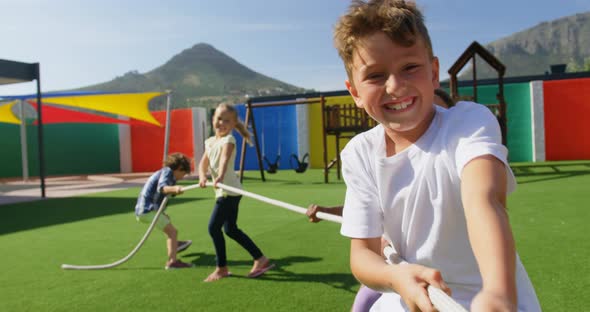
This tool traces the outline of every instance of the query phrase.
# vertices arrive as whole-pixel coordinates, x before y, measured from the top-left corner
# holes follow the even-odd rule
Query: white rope
[[[161,214],[164,211],[168,201],[168,196],[166,196],[162,202],[158,210],[146,232],[135,248],[125,257],[115,262],[109,264],[99,265],[80,265],[62,264],[61,267],[62,269],[81,270],[93,270],[106,269],[115,267],[124,263],[134,256],[148,238]]]
[[[78,265],[62,264],[61,269],[84,270],[94,270],[112,268],[124,263],[134,256],[148,238],[161,214],[166,206],[168,201],[168,195],[164,199],[146,232],[136,247],[125,257],[113,263],[101,265]],[[468,312],[464,308],[444,292],[436,287],[430,285],[427,289],[430,298],[434,306],[441,312]],[[306,214],[307,209],[263,196],[237,188],[219,183],[216,186],[222,189],[249,197],[302,214]],[[342,223],[342,217],[320,212],[315,215],[321,219],[338,223]],[[183,192],[192,189],[199,188],[199,184],[196,184],[181,188]],[[385,247],[384,251],[386,258],[390,259],[390,253],[394,252],[392,248]],[[213,183],[207,181],[206,186],[213,186]]]
[[[467,310],[448,295],[440,289],[431,285],[429,285],[427,289],[430,299],[433,304],[439,311],[444,312],[467,312]]]
[[[434,306],[441,312],[468,312],[451,297],[439,288],[429,285],[427,289],[430,299]],[[274,205],[294,211],[305,215],[307,209],[266,197],[240,189],[222,184],[218,182],[217,187],[222,189],[249,197]],[[318,212],[317,217],[321,219],[327,220],[338,223],[342,223],[342,217],[320,212]],[[393,257],[395,252],[392,247],[386,248],[383,250],[387,258]],[[184,188],[186,190],[198,187],[200,186],[198,184]],[[207,181],[207,186],[213,186],[213,183]]]
[[[146,232],[135,248],[125,257],[112,263],[100,265],[82,265],[62,264],[61,269],[80,270],[96,270],[113,268],[126,262],[135,255],[145,242],[151,233],[155,226],[155,225],[161,214],[164,211],[168,201],[168,196],[164,198],[164,199]],[[219,183],[218,182],[218,187],[240,194],[257,199],[261,201],[291,210],[300,213],[305,214],[307,209],[293,205],[259,195],[239,189]],[[339,223],[341,223],[341,217],[319,212],[317,214],[318,218]],[[199,187],[199,183],[182,188],[182,192]],[[213,183],[209,182],[208,181],[207,186],[213,186]]]
[[[426,288],[432,303],[437,310],[441,312],[468,312],[465,308],[459,304],[451,297],[443,291],[435,286],[430,285]],[[386,259],[386,263],[393,264],[407,263],[404,259],[400,257],[398,253],[389,245],[384,248],[383,253]]]
[[[287,209],[301,214],[306,214],[307,209],[294,205],[260,195],[237,188],[220,183],[218,183],[216,187],[238,194],[256,199],[260,201]],[[320,219],[321,219],[338,223],[342,223],[342,217],[326,213],[319,212],[315,215]],[[188,186],[182,189],[184,190],[188,190],[200,187],[198,184]],[[206,186],[213,186],[213,183],[207,182]]]

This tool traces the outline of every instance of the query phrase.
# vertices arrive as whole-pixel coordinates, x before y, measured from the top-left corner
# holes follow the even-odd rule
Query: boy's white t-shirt
[[[219,175],[221,155],[223,148],[226,144],[233,144],[234,148],[227,165],[228,166],[222,183],[226,185],[241,189],[242,187],[238,177],[234,170],[234,166],[236,155],[236,147],[235,149],[236,142],[235,138],[231,133],[223,137],[219,138],[214,136],[209,138],[205,141],[205,152],[209,159],[209,168],[212,178],[216,179]],[[223,197],[227,195],[232,196],[240,196],[240,194],[218,188],[215,191],[216,197]]]
[[[462,169],[470,160],[483,155],[492,155],[506,164],[509,194],[514,190],[516,183],[507,161],[507,149],[501,143],[501,134],[496,117],[483,105],[470,102],[459,102],[453,108],[447,109],[436,106],[435,115],[428,129],[417,142],[401,152],[386,158],[384,128],[380,125],[353,138],[342,151],[343,175],[347,188],[343,213],[342,235],[353,238],[375,238],[384,235],[390,239],[394,248],[404,260],[440,270],[445,281],[452,289],[454,299],[468,309],[472,299],[483,286],[477,263],[470,245],[461,197],[460,178]],[[517,255],[516,272],[519,311],[541,311],[532,285]],[[385,293],[375,305],[375,310],[402,311],[406,309],[400,296],[395,293]]]

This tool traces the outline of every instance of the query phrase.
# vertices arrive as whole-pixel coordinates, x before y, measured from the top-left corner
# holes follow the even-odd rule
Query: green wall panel
[[[531,124],[530,93],[530,83],[524,83],[504,84],[504,95],[507,106],[507,133],[508,131],[507,143],[509,151],[509,160],[513,162],[533,161],[532,130]],[[484,104],[494,104],[498,103],[496,96],[498,89],[497,85],[486,85],[484,86],[478,86],[477,102]],[[463,87],[459,88],[459,95],[467,95],[471,96],[473,93],[473,87]]]
[[[56,175],[85,174],[111,173],[120,171],[118,129],[118,125],[102,124],[49,124],[43,126],[43,130],[45,162],[45,172],[47,176]],[[20,142],[20,127],[16,126],[0,124],[0,143],[3,147],[0,161],[14,165],[4,166],[0,169],[0,177],[22,177]],[[37,142],[37,126],[29,125],[27,129],[29,176],[39,176],[39,164]]]
[[[22,163],[21,158],[20,135],[20,126],[11,124],[0,123],[0,165],[0,178],[5,177],[18,177],[22,176]]]

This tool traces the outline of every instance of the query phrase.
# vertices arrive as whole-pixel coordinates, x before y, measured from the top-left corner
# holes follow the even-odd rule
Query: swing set
[[[246,106],[246,111],[244,123],[245,127],[251,126],[253,134],[258,164],[262,181],[266,181],[264,171],[263,160],[265,161],[268,167],[267,172],[271,174],[276,173],[279,168],[280,150],[274,163],[270,162],[260,147],[256,127],[253,111],[254,108],[269,107],[292,105],[308,104],[325,103],[324,95],[318,98],[275,101],[263,102],[254,104],[252,99],[248,99]],[[292,154],[289,159],[291,165],[297,173],[302,173],[306,171],[309,166],[308,159],[310,154],[306,153],[300,160],[296,154]],[[243,179],[243,175],[246,152],[246,143],[242,142],[239,171],[241,182]],[[264,143],[264,134],[262,134],[262,139]],[[280,148],[280,136],[279,138],[279,150]]]
[[[274,174],[278,171],[279,167],[280,156],[281,144],[281,140],[280,131],[281,127],[280,123],[280,119],[279,117],[278,138],[278,148],[277,155],[274,162],[272,162],[268,159],[266,155],[265,140],[264,123],[262,127],[263,131],[261,135],[262,151],[262,157],[267,166],[268,167],[266,171],[270,174]],[[264,118],[263,117],[263,122],[264,122]]]
[[[340,180],[341,159],[340,161],[340,141],[343,139],[348,139],[359,133],[369,130],[377,124],[363,109],[359,109],[355,104],[336,104],[326,105],[325,94],[318,97],[305,99],[273,101],[253,103],[253,99],[249,99],[246,105],[246,114],[244,123],[247,126],[251,123],[261,178],[265,182],[264,168],[262,161],[266,161],[269,168],[268,173],[274,173],[278,170],[280,155],[276,158],[275,163],[271,163],[264,155],[261,158],[261,154],[253,112],[254,108],[278,106],[308,104],[320,104],[322,113],[323,143],[324,177],[324,182],[328,183],[329,170],[336,165],[337,169],[337,176]],[[309,166],[309,155],[307,152],[300,160],[297,155],[292,154],[289,159],[291,167],[293,167],[297,173],[302,173],[306,171]],[[336,150],[336,157],[328,162],[327,144],[328,136],[335,136]],[[242,142],[241,156],[240,161],[240,178],[242,181],[244,167],[246,148],[245,142]]]
[[[267,158],[266,153],[265,142],[265,138],[264,123],[262,127],[263,129],[261,136],[262,147],[262,151],[263,159],[267,166],[266,172],[270,174],[275,174],[278,170],[280,166],[281,150],[281,129],[284,127],[281,123],[281,114],[279,111],[278,120],[278,127],[277,132],[278,138],[277,151],[277,155],[274,162],[272,162]],[[300,160],[296,153],[292,153],[289,159],[290,166],[294,169],[296,173],[304,173],[307,169],[309,164],[308,164],[307,160],[309,157],[309,153],[305,153]]]

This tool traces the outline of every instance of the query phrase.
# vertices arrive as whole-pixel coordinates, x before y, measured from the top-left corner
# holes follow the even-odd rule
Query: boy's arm
[[[183,192],[182,187],[177,185],[174,185],[170,186],[164,186],[162,189],[162,193],[167,195],[168,194],[175,194],[175,195],[184,193]]]
[[[463,169],[461,175],[461,193],[464,207],[469,238],[483,281],[483,287],[472,303],[472,308],[485,307],[485,310],[489,310],[493,307],[501,307],[511,311],[516,309],[517,298],[515,276],[515,246],[506,210],[507,177],[505,164],[494,156],[486,155],[471,160]]]
[[[158,182],[158,192],[159,192],[165,195],[173,194],[175,195],[184,193],[181,186],[176,186],[174,180],[173,172],[170,168],[162,169],[162,173],[160,175]]]
[[[397,292],[412,311],[434,311],[434,308],[429,298],[426,288],[429,285],[433,285],[450,294],[450,290],[442,279],[441,273],[437,270],[423,266],[414,264],[387,264],[384,260],[381,254],[381,237],[376,238],[360,239],[351,239],[351,257],[350,259],[352,272],[359,281],[370,288],[383,292],[389,292],[393,291]]]

